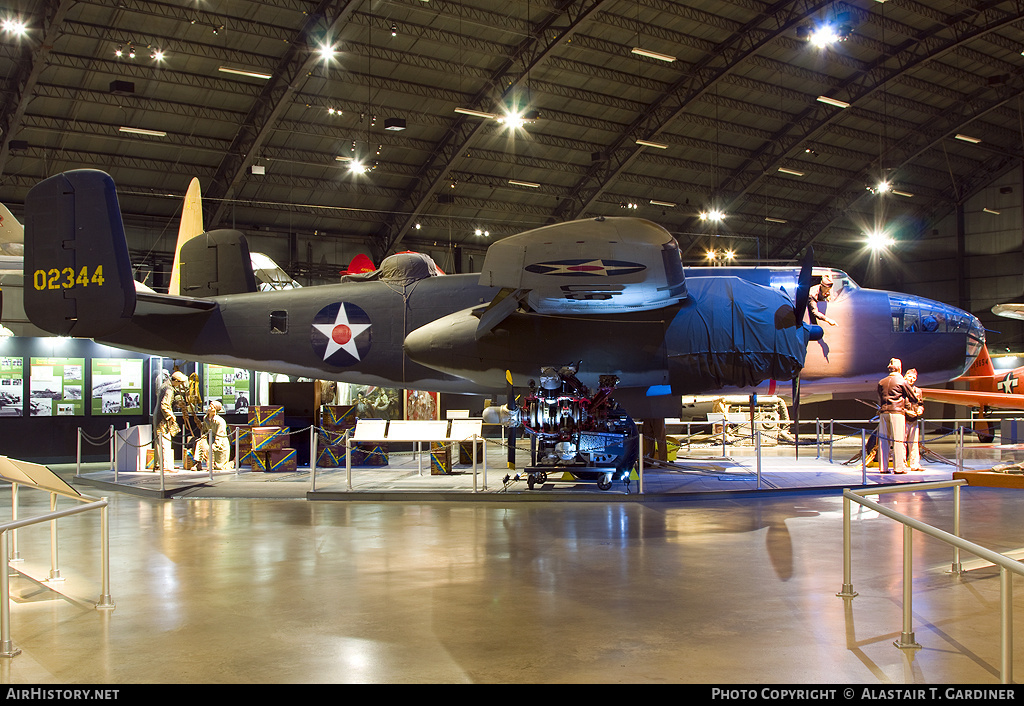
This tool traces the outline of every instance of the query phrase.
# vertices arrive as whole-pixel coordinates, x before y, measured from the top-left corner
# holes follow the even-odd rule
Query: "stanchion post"
[[[963,461],[963,425],[957,426],[956,464],[957,470],[961,472],[964,470]]]
[[[829,447],[829,464],[833,463],[834,432],[834,419],[830,419],[830,429],[829,436],[830,434]]]
[[[109,427],[109,431],[110,437],[109,442],[110,464],[110,470],[115,471],[115,432],[114,426],[112,423]]]
[[[351,453],[352,449],[350,436],[346,436],[345,442],[346,446],[346,478],[348,491],[352,491],[352,474]]]
[[[954,521],[953,534],[960,538],[960,493],[961,487],[958,485],[954,487]],[[959,574],[963,573],[962,565],[960,559],[960,550],[958,546],[954,545],[954,555],[950,573]]]
[[[10,628],[10,595],[8,569],[5,565],[0,573],[0,610],[0,657],[13,657],[20,654],[21,650],[14,647],[11,639]],[[0,531],[0,552],[5,558],[8,553],[8,539],[6,531]]]
[[[912,600],[913,590],[912,581],[913,577],[912,570],[912,536],[913,530],[909,525],[903,524],[903,622],[901,635],[898,641],[894,641],[894,645],[901,649],[920,649],[921,645],[916,642],[912,622]]]
[[[762,476],[762,465],[761,442],[761,430],[759,428],[755,430],[755,449],[756,471],[756,488],[761,490]]]
[[[1013,625],[1012,574],[1006,567],[1000,567],[1000,587],[1001,631],[1001,663],[1000,676],[1002,684],[1013,684]]]
[[[478,437],[475,433],[472,438],[472,463],[473,485],[473,492],[477,493],[477,461],[476,446]]]
[[[76,471],[75,476],[76,478],[81,476],[81,442],[82,432],[81,427],[78,427],[77,432],[76,457]]]
[[[22,561],[17,543],[17,534],[18,530],[15,529],[11,531],[11,553],[9,557],[9,561],[16,562]],[[11,482],[12,492],[12,521],[18,521],[18,506],[19,484],[15,482]]]
[[[99,609],[107,610],[112,609],[116,606],[111,598],[110,591],[109,550],[109,528],[108,505],[104,504],[101,509],[101,595],[95,607]],[[107,498],[103,496],[102,500],[107,503]]]
[[[866,451],[866,429],[861,428],[861,460],[862,480],[862,484],[866,485],[867,452]]]
[[[315,492],[316,463],[317,457],[317,439],[318,429],[314,424],[310,429],[311,433],[310,450],[310,492]]]
[[[51,530],[51,568],[49,577],[43,582],[61,582],[64,580],[61,576],[58,564],[58,553],[57,520],[53,518],[50,522]],[[57,494],[50,492],[50,508],[51,512],[56,512]]]
[[[843,503],[843,570],[844,574],[842,590],[835,595],[845,598],[852,598],[858,595],[853,589],[852,585],[851,532],[851,502],[844,492]]]

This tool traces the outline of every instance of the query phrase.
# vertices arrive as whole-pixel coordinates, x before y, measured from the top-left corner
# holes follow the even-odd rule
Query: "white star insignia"
[[[339,308],[333,324],[312,324],[315,329],[327,337],[328,341],[322,360],[327,360],[340,349],[346,352],[358,361],[361,360],[358,351],[355,340],[361,333],[370,328],[370,324],[349,324],[346,307],[342,304]]]

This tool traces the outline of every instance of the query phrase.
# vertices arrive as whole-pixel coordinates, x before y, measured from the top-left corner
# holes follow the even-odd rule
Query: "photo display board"
[[[212,400],[219,400],[223,406],[223,413],[246,413],[250,404],[250,385],[251,375],[249,370],[212,364],[203,364],[203,397],[206,404]]]
[[[92,358],[91,363],[91,415],[142,415],[143,358]]]
[[[85,416],[84,392],[85,358],[59,358],[31,357],[30,362],[30,416]]]
[[[0,357],[0,417],[23,416],[24,397],[23,393],[24,371],[23,366],[24,358],[19,357]]]

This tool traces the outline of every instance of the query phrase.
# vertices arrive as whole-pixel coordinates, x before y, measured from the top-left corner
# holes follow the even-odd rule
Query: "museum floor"
[[[97,512],[59,520],[59,582],[48,585],[50,534],[45,525],[18,530],[19,561],[11,564],[11,640],[21,654],[0,658],[0,680],[7,684],[300,683],[528,683],[870,684],[941,683],[999,684],[999,570],[964,556],[964,574],[951,574],[952,549],[915,533],[914,626],[919,651],[894,647],[901,634],[902,527],[870,510],[855,512],[853,524],[853,600],[836,597],[842,586],[842,499],[839,487],[713,493],[708,473],[703,492],[652,493],[647,502],[624,502],[618,486],[604,495],[589,485],[575,489],[599,499],[569,503],[572,483],[532,490],[533,498],[548,491],[553,502],[520,502],[526,491],[458,499],[319,501],[295,498],[182,495],[169,500],[75,484],[82,493],[109,498],[111,593],[116,608],[98,611],[93,605],[101,593]],[[963,489],[963,537],[998,551],[1024,555],[1024,494],[1021,490],[972,487]],[[951,489],[881,495],[880,502],[947,530],[953,526]],[[49,509],[47,495],[24,489],[19,500],[21,518]],[[969,455],[976,467],[1021,451],[978,446]],[[778,467],[823,464],[811,450],[798,464],[780,454]],[[934,463],[929,473],[949,478],[951,467]],[[873,482],[906,481],[922,474],[885,478],[874,473]],[[1024,597],[1019,589],[1015,602],[1018,625]],[[1017,672],[1024,675],[1024,655],[1017,654]]]

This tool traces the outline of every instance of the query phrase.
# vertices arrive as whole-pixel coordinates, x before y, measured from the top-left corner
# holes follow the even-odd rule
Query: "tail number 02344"
[[[84,287],[94,284],[101,287],[104,281],[102,264],[95,267],[90,277],[88,266],[82,267],[77,274],[73,268],[38,270],[34,272],[33,283],[35,290],[56,289],[69,289],[77,286]]]

